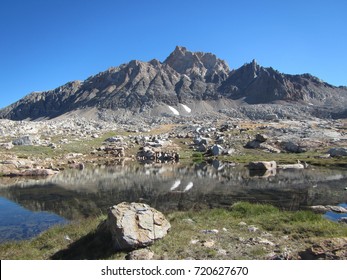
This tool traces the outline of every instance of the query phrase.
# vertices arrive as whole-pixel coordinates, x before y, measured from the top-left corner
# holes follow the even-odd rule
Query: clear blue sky
[[[0,108],[6,106],[31,92],[53,89],[71,80],[83,80],[108,68],[135,59],[146,61],[156,58],[162,61],[172,52],[176,45],[184,46],[193,51],[211,52],[228,62],[230,68],[237,68],[254,58],[263,66],[271,66],[281,72],[293,74],[310,73],[334,85],[347,85],[347,0],[292,0],[288,1],[272,0],[171,0],[1,0],[0,4]]]

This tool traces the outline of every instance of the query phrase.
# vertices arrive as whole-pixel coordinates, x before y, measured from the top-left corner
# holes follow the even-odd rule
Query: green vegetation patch
[[[264,204],[254,204],[246,202],[240,202],[233,205],[228,209],[210,209],[198,211],[173,212],[166,215],[173,227],[165,238],[154,243],[151,247],[156,259],[265,259],[275,250],[284,254],[289,250],[294,256],[298,251],[306,249],[316,240],[325,238],[342,237],[347,236],[347,225],[335,223],[325,219],[321,216],[310,211],[283,211],[273,206]],[[124,259],[128,252],[113,252],[111,237],[100,229],[100,223],[107,217],[101,216],[97,218],[84,220],[67,225],[52,228],[32,240],[8,243],[0,245],[0,259]]]
[[[31,145],[29,146],[14,146],[14,147],[11,151],[11,153],[15,153],[16,154],[20,157],[25,158],[32,156],[37,157],[50,157],[54,156],[54,151],[51,147],[41,146],[35,146]]]
[[[323,153],[311,151],[303,153],[271,153],[260,150],[254,149],[242,149],[242,153],[236,155],[230,156],[223,156],[217,157],[221,160],[226,160],[235,162],[240,163],[247,163],[251,161],[275,161],[279,164],[290,164],[297,163],[297,161],[305,162],[312,165],[321,166],[347,166],[347,157],[330,157],[326,158],[322,157]]]

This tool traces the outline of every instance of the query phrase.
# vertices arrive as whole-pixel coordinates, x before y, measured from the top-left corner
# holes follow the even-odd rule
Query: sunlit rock
[[[111,233],[114,247],[118,250],[125,250],[148,246],[154,243],[154,241],[162,238],[166,235],[171,227],[169,222],[162,213],[151,207],[146,204],[138,203],[130,203],[124,202],[110,208],[108,212],[107,226]]]

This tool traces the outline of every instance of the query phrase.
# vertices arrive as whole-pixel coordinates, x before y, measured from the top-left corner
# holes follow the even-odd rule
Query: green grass
[[[98,224],[105,219],[105,216],[101,216],[96,218],[91,218],[72,223],[67,225],[54,227],[44,232],[37,237],[31,240],[7,243],[0,245],[0,259],[49,259],[59,255],[58,252],[63,255],[63,250],[68,248],[71,244],[64,236],[68,236],[71,240],[79,242],[89,239],[92,240],[91,236],[95,235]],[[93,259],[93,253],[103,251],[94,246],[90,246],[90,242],[85,242],[90,251],[90,255],[85,255]],[[85,252],[83,252],[83,246],[74,252],[74,254],[80,255],[82,260]]]
[[[111,131],[101,135],[99,138],[82,139],[80,140],[76,139],[76,137],[70,136],[65,137],[69,142],[65,144],[60,144],[60,140],[64,138],[63,136],[57,136],[52,138],[52,142],[58,145],[59,147],[55,149],[50,147],[42,146],[14,146],[12,150],[5,152],[8,154],[14,154],[21,158],[25,158],[34,157],[43,159],[48,158],[60,157],[69,153],[80,153],[84,155],[89,155],[92,150],[103,145],[104,140],[110,137],[115,136],[128,136],[132,133],[121,131]]]
[[[291,234],[297,237],[305,238],[312,237],[324,237],[347,236],[347,227],[328,220],[324,218],[320,215],[316,214],[311,211],[282,211],[275,207],[270,205],[252,204],[247,202],[243,202],[234,205],[232,208],[233,216],[239,218],[243,217],[243,218],[247,217],[248,221],[260,225],[264,230],[280,232],[284,234]]]
[[[223,156],[217,157],[221,160],[225,160],[240,163],[248,163],[251,161],[275,161],[279,164],[290,164],[295,163],[299,160],[306,163],[317,166],[347,166],[347,157],[323,158],[318,157],[324,154],[323,152],[317,152],[311,151],[303,153],[271,153],[260,150],[254,149],[247,149],[241,148],[241,153],[236,155],[230,156]]]
[[[252,238],[259,236],[259,233],[252,234],[247,231],[247,226],[243,228],[239,226],[239,222],[244,222],[248,225],[253,225],[257,227],[262,231],[268,232],[280,239],[284,235],[288,235],[291,242],[297,243],[298,238],[308,243],[313,239],[331,237],[340,237],[347,236],[347,227],[327,220],[321,216],[309,211],[299,211],[295,212],[283,211],[271,205],[254,204],[246,202],[240,202],[232,206],[231,209],[220,209],[204,210],[197,212],[178,212],[174,213],[169,216],[171,222],[177,228],[170,233],[166,238],[153,245],[153,250],[160,255],[165,253],[172,259],[193,257],[200,259],[206,258],[206,248],[200,248],[197,250],[195,245],[190,245],[190,240],[195,239],[199,239],[203,240],[210,237],[200,233],[203,229],[218,229],[220,232],[218,236],[213,237],[220,246],[228,250],[234,250],[236,246],[240,246],[237,237]],[[253,246],[250,248],[245,248],[242,250],[249,250],[246,257],[241,252],[235,257],[240,259],[247,258],[259,259],[264,257],[265,252],[262,246]],[[186,219],[191,219],[195,222],[187,224]],[[228,232],[220,231],[224,227]]]
[[[261,218],[265,218],[271,216],[279,216],[280,214],[280,210],[274,206],[266,204],[254,204],[246,202],[238,202],[240,203],[236,203],[230,208],[232,209],[231,214],[234,218],[242,219],[246,218],[251,220],[255,219],[257,221]]]
[[[295,250],[303,250],[315,240],[324,238],[347,237],[347,226],[326,220],[322,216],[309,211],[283,211],[270,205],[240,202],[233,205],[228,209],[207,209],[199,211],[174,212],[166,215],[173,227],[165,238],[154,243],[151,247],[157,258],[180,259],[192,258],[199,259],[263,259],[271,250],[265,246],[260,244],[249,246],[239,240],[254,240],[265,232],[270,233],[273,242],[278,243],[278,248],[291,248]],[[104,220],[105,216],[83,220],[68,225],[56,227],[48,230],[32,240],[8,243],[0,245],[0,259],[124,259],[126,252],[113,252],[111,242],[111,237],[98,229],[100,222]],[[201,231],[208,229],[217,229],[219,234],[206,234]],[[203,242],[212,240],[215,244],[212,248],[204,247]],[[250,224],[260,229],[256,232],[251,232],[247,229]],[[229,253],[225,256],[219,255],[218,249],[222,249]],[[67,234],[73,241],[69,242],[64,238]],[[283,241],[282,236],[288,235],[288,240]],[[191,240],[198,240],[198,244],[193,244]],[[247,226],[242,226],[239,222],[244,222]]]
[[[14,153],[18,155],[18,157],[25,158],[30,157],[28,156],[40,157],[44,158],[45,157],[53,157],[55,154],[54,150],[52,148],[43,146],[14,146],[14,147],[11,151],[11,153]]]

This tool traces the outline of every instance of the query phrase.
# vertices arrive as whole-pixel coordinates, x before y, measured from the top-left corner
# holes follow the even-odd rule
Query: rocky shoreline
[[[265,158],[272,154],[281,154],[283,161],[288,155],[288,163],[294,163],[293,159],[296,154],[298,159],[302,158],[301,154],[307,155],[308,161],[319,162],[323,165],[335,164],[346,165],[347,145],[347,123],[343,120],[330,120],[314,119],[305,121],[285,120],[271,122],[262,120],[255,121],[236,119],[231,119],[204,121],[196,120],[188,121],[183,124],[179,119],[174,120],[169,124],[126,124],[92,120],[76,117],[72,117],[64,120],[36,121],[22,121],[0,120],[0,152],[2,159],[0,163],[0,173],[4,176],[42,176],[51,175],[60,170],[67,168],[83,168],[84,164],[106,162],[112,160],[173,161],[179,161],[180,157],[190,157],[200,155],[204,157],[224,157],[228,159],[239,158],[257,154],[260,161],[263,153]]]

